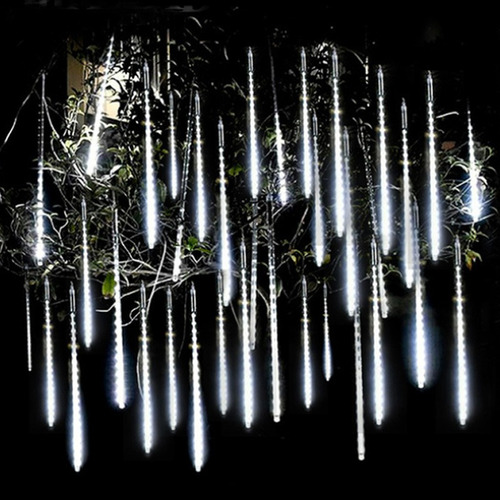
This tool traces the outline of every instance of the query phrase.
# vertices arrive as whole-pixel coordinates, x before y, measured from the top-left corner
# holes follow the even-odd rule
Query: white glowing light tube
[[[169,286],[166,293],[167,297],[167,351],[168,390],[168,408],[169,426],[172,431],[176,431],[178,420],[178,405],[177,382],[177,371],[175,349],[175,333],[173,323],[173,311],[172,292]]]
[[[302,142],[303,148],[302,152],[303,174],[303,186],[304,194],[308,199],[311,195],[312,191],[312,164],[311,145],[308,101],[309,101],[308,93],[307,74],[307,65],[305,49],[301,48],[301,89],[302,111],[301,121],[302,135]]]
[[[90,279],[89,247],[88,243],[87,226],[87,208],[85,199],[83,198],[81,202],[82,232],[82,277],[83,309],[83,334],[85,347],[89,348],[92,344],[93,338],[92,297]]]
[[[148,248],[152,249],[156,245],[158,234],[157,224],[158,214],[156,184],[153,155],[153,144],[151,132],[151,122],[149,74],[149,69],[146,62],[144,65],[144,76],[145,84],[144,95],[145,117],[145,200],[146,234]]]
[[[308,296],[307,291],[307,283],[304,275],[302,278],[302,325],[303,369],[303,392],[304,404],[307,410],[311,407],[313,397],[312,376],[311,344],[309,326]]]
[[[253,219],[251,223],[251,251],[250,274],[250,287],[249,310],[249,322],[250,342],[250,346],[252,350],[256,347],[257,325],[257,284],[258,252],[258,237],[257,214],[257,205],[253,204]]]
[[[470,110],[468,110],[468,137],[469,159],[469,176],[470,194],[469,207],[470,215],[473,221],[476,222],[480,219],[482,210],[482,205],[479,184],[479,167],[476,161],[474,149],[474,137]]]
[[[379,293],[378,272],[378,267],[379,253],[374,236],[371,243],[371,277],[372,299],[372,322],[373,362],[373,381],[374,399],[375,421],[378,426],[381,425],[384,417],[385,405],[384,375],[382,349],[380,297]]]
[[[272,412],[274,422],[280,421],[282,412],[281,403],[280,365],[278,334],[278,320],[277,297],[276,274],[274,235],[272,213],[272,205],[270,208],[270,223],[268,247],[268,262],[269,284],[269,315],[270,329],[271,351],[271,386],[272,392],[271,396]]]
[[[436,261],[441,251],[441,210],[439,196],[439,187],[437,157],[435,139],[436,134],[435,129],[433,81],[430,71],[427,76],[427,102],[428,124],[428,144],[429,166],[429,206],[430,228],[430,252],[432,260]]]
[[[378,130],[379,148],[379,180],[380,184],[379,195],[380,221],[380,232],[381,250],[384,255],[388,254],[391,246],[392,226],[388,164],[387,152],[386,135],[385,107],[384,102],[384,75],[381,67],[379,67],[377,73]]]
[[[376,246],[377,264],[378,289],[380,304],[380,313],[382,318],[387,318],[389,313],[389,307],[387,294],[385,284],[385,277],[383,271],[382,259],[380,254],[379,245]]]
[[[241,329],[242,365],[243,406],[244,422],[246,428],[250,428],[253,424],[254,412],[254,382],[252,358],[249,318],[249,309],[248,290],[246,265],[246,251],[243,239],[240,245],[240,265],[241,309]]]
[[[26,323],[26,330],[27,352],[27,363],[28,371],[31,372],[32,370],[32,339],[31,316],[31,306],[29,286],[29,282],[27,276],[25,279],[25,301]]]
[[[330,334],[329,318],[328,303],[328,288],[326,283],[324,283],[323,288],[323,371],[325,380],[329,381],[331,379],[333,370],[332,353]]]
[[[226,415],[228,409],[229,403],[228,376],[227,347],[225,327],[224,301],[223,296],[224,287],[222,273],[219,270],[217,277],[217,301],[218,305],[217,326],[218,365],[218,381],[219,409],[222,415]]]
[[[77,354],[78,350],[76,329],[75,294],[73,283],[71,283],[69,295],[70,301],[70,348],[71,352],[70,359],[70,378],[71,408],[71,442],[72,464],[75,471],[78,472],[83,465],[84,457],[84,437],[83,426],[82,403],[80,381],[80,371],[78,358]]]
[[[288,201],[288,191],[286,174],[284,166],[285,161],[284,158],[284,141],[279,118],[279,113],[276,109],[275,114],[276,144],[276,148],[278,171],[278,188],[279,200],[282,205],[285,205]]]
[[[414,262],[415,266],[414,277],[415,281],[414,290],[415,309],[414,314],[414,348],[416,381],[418,388],[423,389],[427,382],[428,359],[427,346],[427,337],[424,306],[424,292],[421,275],[420,255],[418,241],[418,234],[416,225],[415,223],[414,236]]]
[[[119,248],[119,236],[118,211],[115,207],[114,214],[113,251],[114,300],[114,380],[115,384],[114,393],[114,401],[118,408],[123,409],[126,404],[127,398],[125,378],[125,363],[123,338],[122,307],[121,280],[120,273]]]
[[[224,131],[222,119],[220,117],[218,125],[219,149],[219,187],[220,191],[219,210],[220,232],[220,259],[219,264],[222,275],[223,283],[223,298],[225,307],[229,304],[232,296],[232,268],[231,249],[229,231],[228,206],[226,187],[224,148]]]
[[[44,296],[45,322],[44,326],[45,334],[45,361],[46,405],[46,410],[47,424],[51,429],[55,424],[57,408],[56,407],[56,386],[55,379],[54,356],[51,315],[50,300],[50,286],[48,278],[45,276],[44,283]]]
[[[314,185],[314,210],[313,214],[314,220],[314,227],[313,231],[315,260],[318,267],[321,266],[325,258],[325,232],[322,201],[321,186],[321,181],[319,171],[318,146],[318,131],[317,118],[315,113],[313,113],[312,122],[313,149]]]
[[[360,314],[358,306],[354,313],[354,341],[355,363],[355,383],[356,405],[356,418],[357,440],[357,452],[359,461],[363,461],[366,453],[365,446],[364,412],[363,370],[362,361],[362,348],[361,335]]]
[[[44,126],[45,96],[45,73],[42,73],[41,87],[41,98],[39,119],[38,142],[38,165],[37,188],[36,215],[36,232],[35,259],[38,266],[42,265],[46,252],[44,240]]]
[[[98,156],[99,152],[99,137],[104,110],[107,86],[112,53],[114,38],[112,37],[110,42],[104,67],[104,73],[96,106],[94,123],[91,137],[86,170],[87,175],[91,176],[95,174],[97,169]]]
[[[206,210],[206,200],[204,180],[204,171],[202,146],[201,125],[200,96],[198,92],[195,93],[195,134],[196,156],[196,208],[197,230],[197,235],[200,242],[205,240],[207,227]]]
[[[170,157],[170,191],[172,199],[176,199],[179,193],[178,164],[176,142],[176,132],[174,112],[174,96],[172,90],[169,93],[169,135]]]
[[[338,61],[337,50],[333,48],[332,57],[332,76],[333,98],[333,137],[334,159],[334,181],[335,213],[335,230],[338,237],[343,236],[345,228],[345,196],[344,191],[345,187],[343,162],[342,141],[342,133],[340,117],[339,76]]]
[[[345,245],[345,267],[346,277],[345,277],[347,301],[347,313],[352,317],[358,305],[358,274],[356,260],[356,248],[355,235],[353,226],[353,222],[350,186],[349,147],[349,138],[347,130],[344,130],[344,139],[343,143],[344,147],[345,196],[346,218]]]
[[[172,277],[172,281],[177,282],[178,281],[180,274],[182,259],[182,240],[183,236],[184,224],[183,223],[179,223],[176,234],[176,238],[174,258],[173,264]]]
[[[401,106],[402,132],[402,155],[403,177],[403,272],[405,284],[408,289],[413,286],[414,278],[414,264],[413,259],[414,255],[413,230],[413,226],[411,206],[411,196],[410,167],[408,148],[408,130],[407,107],[404,99]]]
[[[457,236],[455,242],[455,316],[456,353],[457,359],[457,388],[458,410],[458,418],[461,426],[465,426],[468,418],[469,397],[468,390],[468,371],[466,341],[465,328],[465,322],[463,305],[464,301],[461,267],[461,245]]]
[[[151,452],[153,441],[153,417],[152,398],[151,383],[150,362],[149,343],[147,319],[146,289],[143,281],[140,290],[140,310],[141,326],[140,349],[140,363],[142,387],[142,421],[143,447],[146,454]]]
[[[192,358],[191,375],[192,417],[192,427],[191,442],[192,458],[194,467],[197,472],[201,471],[206,459],[205,439],[205,425],[203,409],[203,400],[201,386],[201,373],[199,359],[199,348],[197,324],[196,291],[193,283],[190,291],[191,299],[191,320],[192,334],[191,338]]]
[[[253,52],[249,47],[248,52],[248,104],[249,148],[250,185],[251,195],[254,200],[258,197],[260,188],[259,163],[259,158],[257,142],[257,129],[256,118],[254,81]]]

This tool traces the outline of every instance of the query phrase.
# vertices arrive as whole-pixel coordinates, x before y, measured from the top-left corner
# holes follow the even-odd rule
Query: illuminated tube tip
[[[306,72],[307,68],[306,55],[305,48],[302,47],[301,50],[301,70],[302,72]]]
[[[427,74],[426,83],[427,87],[427,97],[428,101],[433,101],[434,99],[433,86],[433,79],[430,70]]]
[[[381,66],[379,66],[377,72],[377,93],[378,97],[382,97],[384,94],[384,76],[383,71]]]
[[[338,66],[338,56],[336,48],[333,48],[332,53],[332,75],[334,79],[338,78],[339,69]]]
[[[407,111],[407,107],[405,99],[402,100],[401,109],[401,117],[402,129],[405,130],[408,128]]]
[[[75,313],[76,309],[75,302],[75,291],[74,286],[72,281],[70,284],[69,298],[70,300],[70,313]]]
[[[248,70],[249,72],[253,72],[253,52],[251,48],[248,48],[247,54],[248,56]]]
[[[200,115],[200,98],[198,90],[197,92],[196,90],[195,95],[195,116],[199,117]]]
[[[220,148],[223,148],[224,146],[224,128],[223,121],[221,117],[219,117],[218,124],[218,143]]]

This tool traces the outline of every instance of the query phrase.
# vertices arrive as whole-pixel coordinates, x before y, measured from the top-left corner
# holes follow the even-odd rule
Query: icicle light
[[[143,448],[146,454],[151,453],[153,442],[153,420],[152,397],[151,383],[150,362],[149,341],[147,319],[146,286],[142,281],[140,291],[140,317],[141,325],[140,348],[140,365],[142,405],[142,428]]]
[[[170,149],[169,153],[170,177],[170,194],[173,199],[177,199],[179,192],[178,165],[176,141],[176,132],[174,108],[174,95],[171,90],[169,93],[169,145]]]
[[[354,341],[355,363],[355,384],[356,406],[356,421],[357,449],[358,459],[362,462],[365,458],[365,436],[364,413],[364,402],[363,379],[362,353],[361,330],[360,313],[359,308],[356,308],[354,312]]]
[[[307,282],[304,275],[302,278],[302,350],[303,372],[303,399],[306,409],[310,409],[313,397],[312,376],[311,342],[310,335],[309,322],[308,297]]]
[[[255,102],[256,101],[254,85],[254,71],[253,52],[250,47],[248,50],[248,117],[249,137],[249,161],[250,187],[252,199],[257,199],[260,189],[259,161],[259,157],[257,141],[257,128]]]
[[[51,313],[50,284],[48,278],[45,276],[44,283],[44,305],[45,321],[44,325],[45,335],[45,375],[46,417],[48,426],[51,428],[55,425],[57,411],[56,402],[56,383],[55,378],[54,355],[53,339]]]
[[[29,283],[28,277],[25,277],[24,289],[25,291],[25,303],[26,325],[26,330],[27,352],[27,367],[29,372],[31,372],[33,367],[32,358],[32,336],[31,313],[31,305]]]
[[[226,415],[229,405],[228,372],[227,347],[225,325],[224,302],[223,294],[224,289],[222,273],[219,271],[217,275],[217,302],[218,306],[217,323],[217,335],[218,357],[218,383],[219,409],[222,415]]]
[[[321,181],[319,168],[318,149],[318,127],[316,114],[313,112],[312,123],[313,149],[313,160],[314,176],[313,180],[314,192],[314,227],[313,231],[314,249],[316,264],[319,268],[323,263],[325,258],[325,233],[323,209],[321,186]]]
[[[81,204],[81,214],[82,222],[81,226],[82,234],[82,286],[83,320],[83,335],[85,347],[89,348],[93,341],[93,315],[92,311],[93,307],[90,272],[89,251],[87,228],[87,207],[85,199],[82,199]]]
[[[471,116],[470,109],[468,109],[467,119],[468,137],[469,161],[469,184],[470,188],[469,211],[473,222],[476,222],[481,218],[482,206],[479,183],[479,167],[476,161],[475,154],[474,137]]]
[[[305,50],[303,47],[300,54],[301,58],[301,91],[302,111],[301,120],[302,160],[303,190],[304,194],[308,199],[311,195],[312,191],[312,162],[311,143],[310,130],[309,101],[307,77],[307,59]]]
[[[332,378],[333,368],[332,351],[330,333],[329,317],[328,302],[328,288],[326,282],[323,285],[323,371],[325,380],[329,381]]]
[[[196,219],[197,235],[199,240],[204,241],[206,237],[207,226],[206,203],[203,156],[201,124],[201,114],[200,97],[198,92],[196,92],[195,97],[195,152],[196,166],[195,170],[196,178]]]
[[[175,334],[173,320],[173,308],[172,291],[170,287],[168,287],[166,293],[167,304],[166,305],[167,315],[166,319],[167,323],[166,342],[167,340],[167,361],[168,383],[168,420],[171,431],[175,431],[178,423],[178,404],[177,381],[177,368],[175,346]]]

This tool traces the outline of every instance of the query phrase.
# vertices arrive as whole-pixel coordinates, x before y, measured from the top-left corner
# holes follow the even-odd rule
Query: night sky
[[[409,378],[407,342],[409,300],[401,286],[394,282],[390,295],[396,311],[384,324],[387,338],[387,419],[382,428],[375,428],[368,379],[366,386],[366,460],[359,463],[356,454],[352,325],[342,309],[342,298],[332,298],[334,376],[328,384],[321,376],[319,354],[322,318],[317,297],[311,305],[313,338],[316,347],[315,402],[308,412],[301,406],[299,372],[300,320],[297,309],[279,301],[284,313],[279,332],[288,339],[284,352],[286,378],[286,411],[281,423],[274,424],[267,409],[268,351],[258,353],[257,383],[260,395],[255,428],[247,432],[241,422],[238,382],[233,381],[230,413],[223,419],[216,410],[214,339],[215,284],[208,277],[200,292],[202,303],[199,322],[207,340],[202,352],[206,407],[209,425],[209,449],[207,462],[201,473],[194,472],[188,452],[187,421],[187,349],[181,357],[183,407],[180,428],[172,434],[161,411],[157,411],[157,435],[152,455],[146,458],[141,450],[138,400],[121,413],[110,406],[109,395],[109,318],[100,318],[98,348],[82,362],[89,455],[81,473],[73,473],[68,459],[65,415],[61,416],[54,430],[49,431],[43,420],[41,332],[37,334],[34,372],[27,373],[23,281],[2,271],[3,355],[2,369],[4,466],[2,483],[12,484],[17,494],[31,492],[78,497],[77,492],[113,497],[141,489],[168,498],[191,498],[194,491],[237,498],[245,492],[259,493],[264,499],[294,493],[308,497],[357,498],[357,493],[397,493],[400,498],[419,489],[434,498],[434,493],[449,494],[455,489],[454,481],[473,487],[472,498],[484,498],[498,472],[499,414],[498,372],[499,354],[499,251],[498,238],[487,241],[482,248],[484,259],[464,274],[468,331],[471,353],[471,417],[466,429],[459,428],[454,411],[453,366],[453,275],[450,263],[439,263],[426,268],[427,297],[435,341],[435,381],[424,391],[416,390]],[[349,12],[340,16],[332,6],[312,2],[282,11],[254,7],[236,10],[234,28],[239,42],[258,40],[263,23],[285,26],[297,36],[298,43],[324,36],[363,51],[368,46],[374,60],[389,67],[407,68],[406,77],[414,71],[434,69],[440,83],[457,75],[477,114],[477,128],[484,141],[498,147],[500,70],[498,55],[500,31],[491,13],[389,11],[386,16]],[[62,32],[104,23],[105,17],[130,8],[130,2],[110,2],[105,10],[9,8],[7,2],[0,12],[3,95],[0,140],[2,144],[41,66],[45,65]],[[21,108],[16,126],[7,144],[0,151],[0,181],[6,183],[22,183],[32,178],[36,144],[36,99]],[[370,367],[367,310],[362,316],[367,371]],[[238,369],[238,350],[234,323],[232,333],[233,371]],[[161,393],[164,374],[158,369],[153,382],[155,391]],[[137,323],[127,333],[131,349],[139,333]],[[154,332],[162,357],[163,329]],[[493,156],[492,165],[500,174],[498,155]],[[65,89],[53,83],[50,90],[57,94]],[[39,315],[32,326],[40,331],[42,321]],[[40,305],[34,305],[34,315],[41,312]],[[455,94],[441,96],[444,102]]]

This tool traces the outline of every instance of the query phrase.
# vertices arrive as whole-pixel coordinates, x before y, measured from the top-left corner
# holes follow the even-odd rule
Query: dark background
[[[87,359],[85,399],[89,445],[88,460],[79,474],[73,473],[67,455],[64,416],[51,432],[44,426],[41,393],[41,357],[33,373],[26,371],[24,296],[21,280],[2,272],[3,360],[2,366],[4,467],[1,475],[20,493],[32,491],[77,497],[83,492],[101,496],[146,491],[173,498],[184,498],[197,489],[215,497],[229,491],[234,497],[253,490],[265,498],[288,495],[300,486],[307,498],[335,495],[340,498],[370,492],[397,493],[401,498],[420,488],[429,495],[451,493],[457,484],[473,486],[473,498],[483,498],[498,472],[498,352],[499,258],[498,239],[483,244],[483,261],[465,274],[472,380],[470,424],[461,430],[454,415],[453,367],[452,270],[449,264],[440,264],[427,269],[428,300],[437,346],[435,383],[423,392],[415,389],[409,381],[404,339],[408,319],[405,300],[396,285],[393,299],[400,309],[384,325],[387,342],[388,414],[385,425],[377,430],[372,422],[368,382],[366,388],[366,461],[359,463],[356,456],[352,330],[339,301],[333,297],[335,377],[327,385],[316,372],[317,396],[309,413],[301,407],[297,372],[299,336],[297,310],[282,302],[283,317],[279,333],[291,341],[284,350],[286,361],[286,412],[281,423],[273,425],[265,407],[260,407],[254,430],[246,432],[239,419],[238,387],[233,387],[233,406],[225,420],[216,413],[213,388],[215,364],[208,348],[202,351],[210,438],[208,461],[201,473],[195,473],[189,460],[185,409],[179,430],[173,435],[160,423],[152,456],[145,458],[141,452],[137,402],[121,414],[110,407],[105,383],[108,351],[106,340],[100,340],[101,349]],[[310,3],[271,10],[258,4],[251,8],[205,4],[207,11],[230,12],[241,44],[258,40],[266,24],[284,26],[296,34],[298,43],[327,38],[360,50],[368,50],[374,60],[389,67],[406,67],[416,71],[435,70],[443,89],[448,79],[461,81],[461,98],[466,95],[475,109],[476,126],[483,141],[497,147],[500,79],[498,57],[500,33],[495,14],[484,10],[438,12],[422,6],[382,12],[369,11],[358,5],[338,11],[334,4]],[[112,16],[158,9],[158,2],[6,2],[0,11],[1,58],[3,87],[1,140],[6,136],[41,67],[47,63],[63,34],[92,26],[105,27]],[[33,176],[33,159],[36,154],[36,99],[20,110],[17,127],[0,154],[1,182],[21,183]],[[213,282],[200,292],[207,305],[200,323],[213,340],[215,325],[210,305]],[[317,344],[322,330],[318,303],[312,304],[312,328]],[[259,360],[259,386],[265,390],[266,362],[263,354]],[[456,96],[442,92],[441,106]],[[131,339],[139,335],[137,325],[127,333]],[[186,375],[187,354],[179,359]],[[102,332],[109,328],[108,319],[101,319]],[[491,161],[498,173],[498,156]],[[35,320],[33,327],[40,330],[41,320]],[[369,326],[363,315],[363,332]],[[159,391],[160,373],[154,383]],[[183,382],[186,395],[187,377]]]

